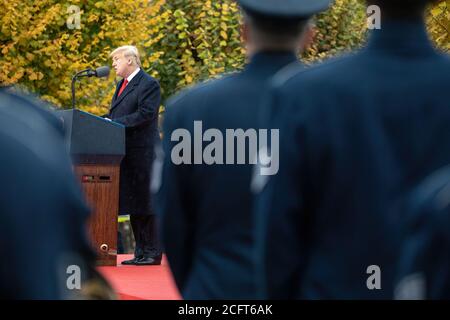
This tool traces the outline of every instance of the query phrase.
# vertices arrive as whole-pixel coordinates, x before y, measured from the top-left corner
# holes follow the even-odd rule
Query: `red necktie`
[[[118,96],[118,97],[120,96],[127,85],[128,84],[128,80],[126,78],[123,82],[123,83],[119,91]]]

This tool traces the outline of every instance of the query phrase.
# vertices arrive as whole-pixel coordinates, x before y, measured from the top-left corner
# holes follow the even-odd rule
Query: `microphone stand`
[[[91,76],[91,75],[93,71],[95,75],[95,71],[94,71],[90,69],[86,69],[75,74],[72,78],[71,86],[72,98],[72,108],[75,109],[76,107],[75,87],[75,83],[78,78],[80,77],[84,77]]]

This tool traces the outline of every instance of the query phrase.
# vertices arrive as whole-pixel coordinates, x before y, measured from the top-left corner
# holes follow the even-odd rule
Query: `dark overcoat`
[[[120,179],[120,188],[119,215],[129,214],[148,215],[152,214],[150,187],[152,164],[154,156],[154,144],[158,137],[158,114],[160,103],[160,86],[157,80],[140,70],[137,74],[127,85],[121,95],[117,97],[120,88],[124,80],[122,79],[118,84],[113,99],[110,111],[108,117],[112,120],[126,126],[126,154],[121,164]]]

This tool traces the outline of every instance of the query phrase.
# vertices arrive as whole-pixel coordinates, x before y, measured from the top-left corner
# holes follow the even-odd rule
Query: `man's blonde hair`
[[[138,49],[134,46],[128,45],[124,46],[122,46],[116,49],[110,54],[110,58],[111,58],[118,53],[119,53],[123,52],[124,56],[128,58],[132,58],[132,59],[136,65],[137,64],[140,68],[141,64],[140,57]]]

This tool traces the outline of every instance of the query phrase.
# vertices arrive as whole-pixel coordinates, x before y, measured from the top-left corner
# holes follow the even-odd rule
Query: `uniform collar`
[[[369,38],[367,49],[370,50],[385,51],[413,56],[427,54],[433,54],[435,51],[429,39],[425,25],[424,20],[419,18],[414,20],[390,21],[389,20],[382,23],[381,29],[372,31]]]
[[[250,71],[261,69],[261,67],[265,67],[265,68],[277,70],[287,65],[296,61],[299,61],[297,57],[294,52],[286,51],[262,51],[255,54],[251,57],[246,69]]]

